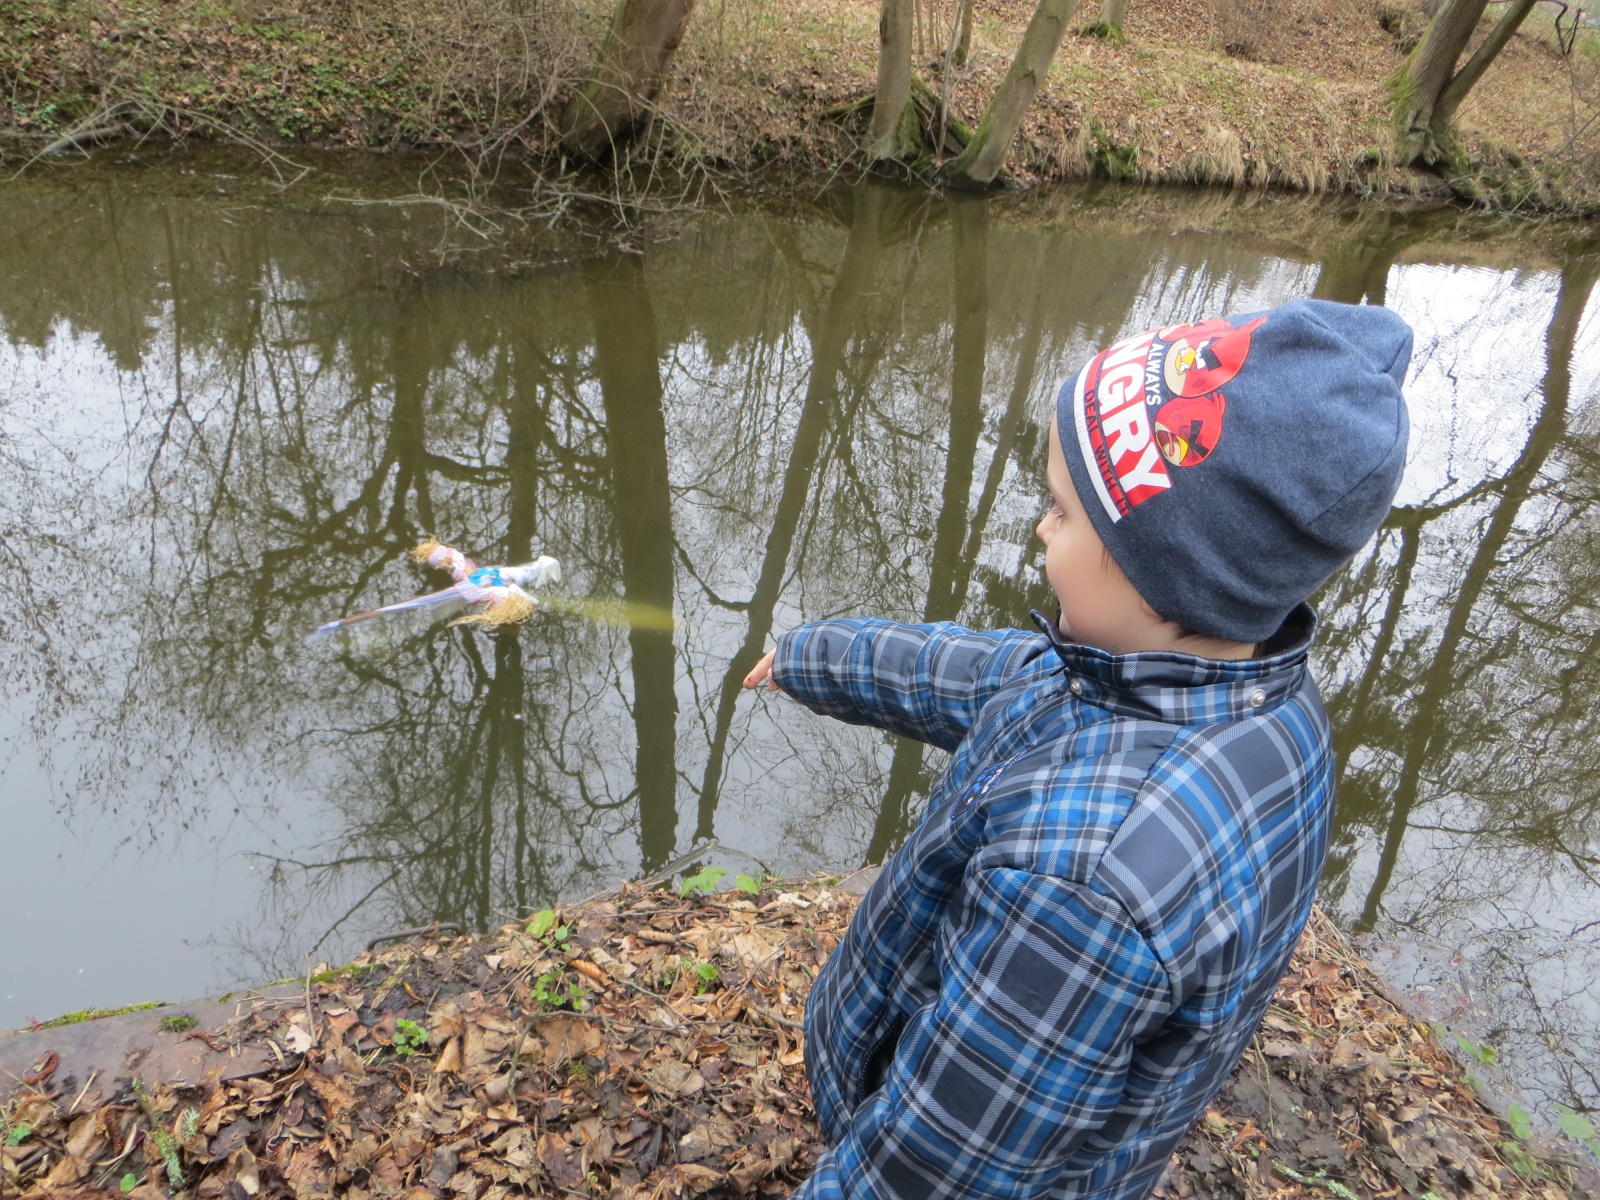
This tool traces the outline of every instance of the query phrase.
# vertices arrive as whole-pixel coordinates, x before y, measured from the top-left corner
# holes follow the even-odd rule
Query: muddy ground
[[[373,949],[346,967],[268,992],[114,1018],[138,1026],[120,1060],[89,1067],[76,1053],[83,1025],[0,1037],[7,1076],[0,1195],[75,1197],[461,1197],[479,1200],[528,1195],[614,1200],[786,1196],[822,1153],[803,1070],[800,1019],[811,980],[842,934],[857,904],[849,880],[685,896],[635,885],[482,938],[421,935]],[[1245,1062],[1172,1159],[1160,1197],[1573,1197],[1591,1193],[1600,1180],[1552,1145],[1523,1140],[1485,1105],[1426,1028],[1392,1003],[1341,934],[1317,914]]]

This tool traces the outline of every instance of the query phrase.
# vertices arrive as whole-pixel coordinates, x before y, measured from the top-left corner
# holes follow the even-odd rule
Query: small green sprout
[[[749,874],[741,873],[736,876],[734,885],[736,889],[751,895],[759,895],[761,888],[761,882]]]
[[[708,867],[693,875],[685,877],[680,884],[679,895],[684,898],[697,893],[709,893],[714,891],[719,881],[728,873],[726,869],[717,867]]]
[[[132,1172],[127,1172],[121,1178],[119,1182],[119,1189],[121,1193],[125,1195],[135,1190],[138,1186],[138,1176]]]
[[[429,1040],[428,1031],[416,1021],[400,1017],[397,1021],[393,1041],[393,1047],[396,1053],[403,1057],[407,1057],[426,1047]]]
[[[716,982],[719,976],[718,968],[710,963],[695,963],[691,965],[698,981],[695,994],[701,994],[709,990],[712,984]]]
[[[1342,1200],[1360,1200],[1359,1196],[1340,1182],[1328,1176],[1326,1171],[1320,1170],[1312,1175],[1306,1175],[1285,1164],[1272,1163],[1273,1172],[1300,1184],[1316,1184],[1326,1189]]]
[[[1454,1036],[1455,1042],[1462,1052],[1468,1056],[1487,1066],[1494,1066],[1499,1064],[1499,1056],[1497,1051],[1491,1046],[1476,1043],[1457,1032]]]
[[[526,928],[526,932],[535,937],[543,937],[556,925],[556,915],[553,909],[545,908],[535,914]]]
[[[1534,1130],[1530,1114],[1520,1105],[1514,1103],[1509,1106],[1507,1113],[1507,1121],[1514,1136],[1520,1141],[1525,1141],[1532,1136]]]
[[[181,1189],[184,1185],[185,1181],[178,1150],[178,1142],[166,1129],[156,1128],[153,1132],[154,1140],[172,1188]]]
[[[526,928],[526,932],[533,936],[544,940],[552,946],[558,943],[566,943],[571,930],[568,925],[557,923],[558,919],[556,911],[551,908],[546,908],[535,914]]]
[[[3,1140],[6,1147],[15,1147],[21,1145],[32,1134],[32,1125],[25,1123],[19,1123],[8,1130]]]
[[[1519,1174],[1528,1177],[1539,1177],[1543,1172],[1520,1143],[1516,1141],[1501,1142],[1498,1148],[1503,1161]]]
[[[539,1009],[547,1011],[558,1011],[566,1009],[576,1012],[582,1011],[588,990],[576,983],[562,984],[563,969],[557,967],[544,972],[534,982],[532,989],[532,999]]]
[[[1594,1144],[1597,1137],[1597,1129],[1593,1122],[1583,1115],[1564,1105],[1556,1104],[1557,1122],[1559,1129],[1564,1135],[1577,1141]]]

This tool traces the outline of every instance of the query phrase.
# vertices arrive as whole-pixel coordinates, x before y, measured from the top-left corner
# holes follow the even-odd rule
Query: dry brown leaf
[[[446,1044],[435,1065],[435,1073],[446,1074],[459,1073],[462,1067],[462,1058],[460,1038],[452,1037]]]
[[[558,1132],[549,1132],[539,1138],[537,1146],[538,1161],[558,1187],[570,1189],[575,1188],[582,1182],[583,1176],[578,1153],[574,1151],[567,1139]]]
[[[739,961],[748,968],[758,967],[776,957],[780,951],[781,942],[776,943],[763,935],[764,931],[754,929],[740,931],[731,938],[728,944]]]
[[[670,1059],[657,1064],[644,1074],[652,1089],[666,1096],[686,1096],[695,1094],[705,1086],[705,1081],[698,1071],[680,1061]]]

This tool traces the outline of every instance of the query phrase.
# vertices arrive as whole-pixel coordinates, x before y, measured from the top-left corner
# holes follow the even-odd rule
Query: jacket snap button
[[[1069,683],[1069,689],[1074,696],[1081,697],[1084,689],[1082,681],[1074,676]]]
[[[1251,708],[1260,708],[1265,702],[1266,698],[1266,694],[1264,690],[1260,688],[1256,688],[1249,694],[1248,701]]]

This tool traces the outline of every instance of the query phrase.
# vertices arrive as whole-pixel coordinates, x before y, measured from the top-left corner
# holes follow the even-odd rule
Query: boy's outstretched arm
[[[1173,1006],[1169,976],[1119,903],[1089,887],[1013,869],[993,869],[972,875],[954,922],[941,936],[941,959],[946,965],[939,995],[910,1016],[880,1088],[862,1100],[839,1144],[823,1156],[796,1200],[897,1200],[902,1197],[999,1200],[1047,1195],[1077,1152],[1111,1118],[1127,1084],[1134,1045],[1157,1028]]]
[[[852,723],[876,726],[951,750],[962,740],[985,702],[1029,660],[1048,649],[1042,636],[1018,630],[978,633],[953,624],[905,625],[882,620],[838,619],[803,625],[780,636],[777,646],[746,676],[745,688],[766,685],[786,692],[814,711]]]

